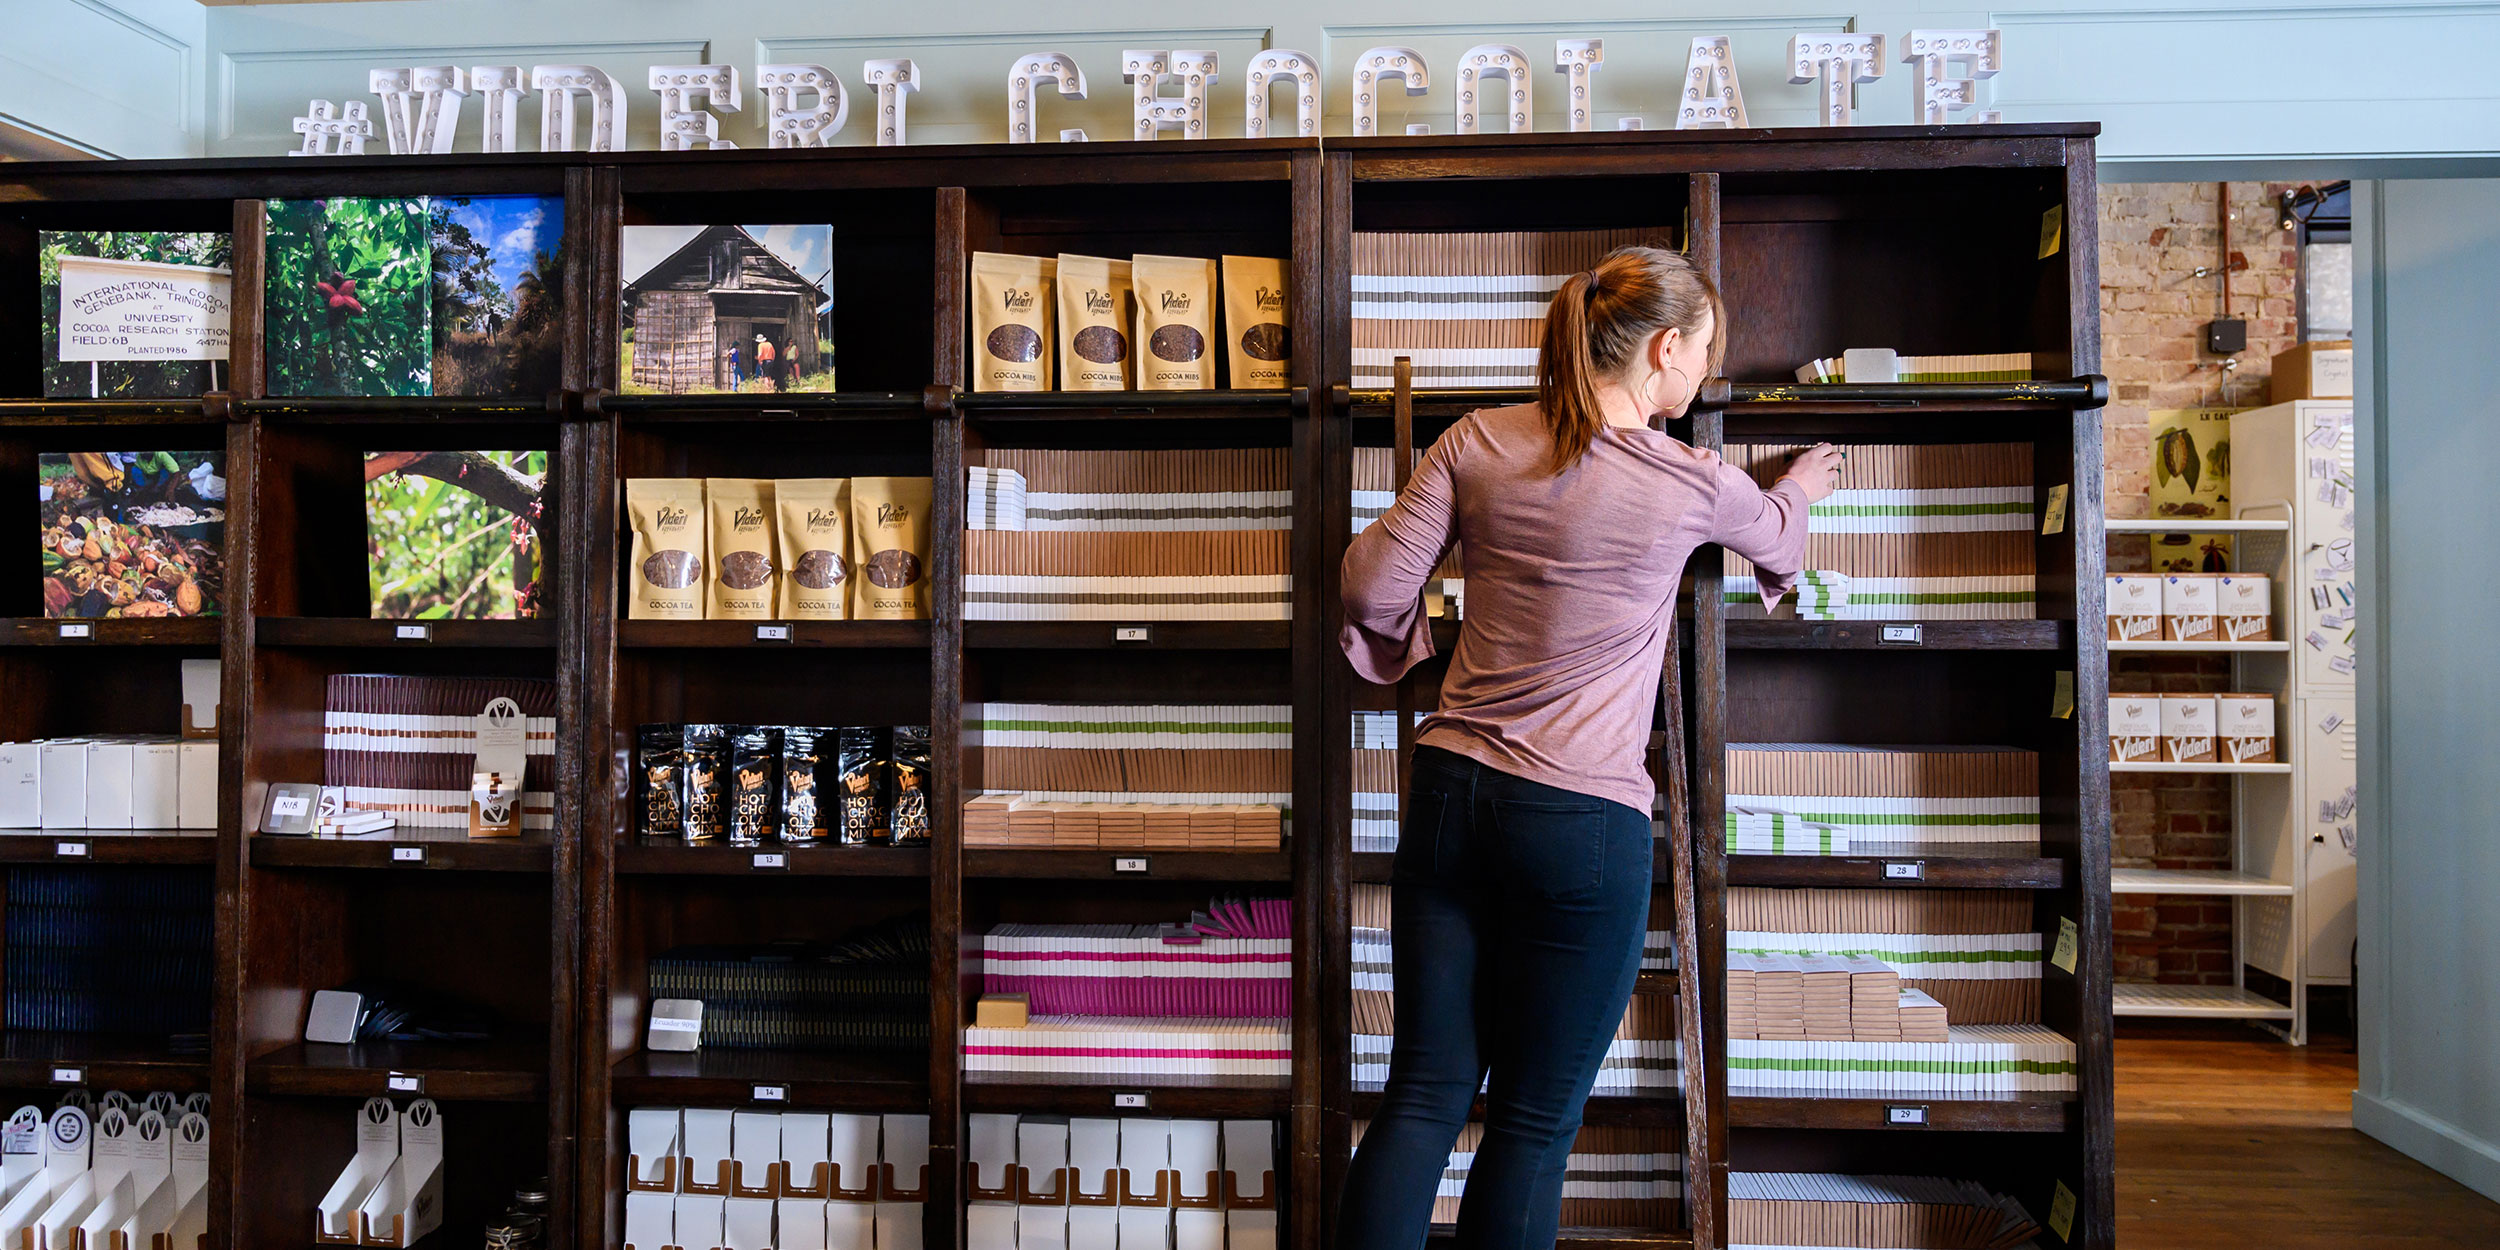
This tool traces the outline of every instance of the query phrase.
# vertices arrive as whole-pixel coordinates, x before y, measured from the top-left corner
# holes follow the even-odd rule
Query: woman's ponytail
[[[1558,475],[1579,462],[1605,423],[1600,388],[1620,379],[1654,335],[1671,327],[1687,337],[1709,332],[1708,368],[1715,374],[1723,359],[1727,329],[1719,292],[1684,254],[1637,245],[1616,250],[1590,270],[1568,278],[1549,305],[1538,367],[1538,402],[1554,443],[1550,471]]]
[[[1538,400],[1554,443],[1550,468],[1557,475],[1574,464],[1586,453],[1604,419],[1598,391],[1599,373],[1591,355],[1589,305],[1596,295],[1593,275],[1585,271],[1568,278],[1550,303],[1538,368]]]

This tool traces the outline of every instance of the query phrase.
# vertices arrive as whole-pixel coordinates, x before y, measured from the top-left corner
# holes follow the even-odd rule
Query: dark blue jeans
[[[1385,1094],[1348,1173],[1336,1244],[1342,1250],[1414,1250],[1425,1241],[1436,1190],[1480,1084],[1486,1091],[1485,1133],[1468,1176],[1457,1228],[1457,1244],[1470,1250],[1543,1250],[1554,1243],[1567,1161],[1588,1095],[1637,978],[1651,889],[1653,854],[1649,817],[1627,805],[1514,777],[1446,750],[1418,747],[1392,877],[1396,1037]]]

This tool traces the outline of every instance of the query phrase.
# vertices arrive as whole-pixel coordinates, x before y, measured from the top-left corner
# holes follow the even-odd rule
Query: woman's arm
[[[1421,589],[1450,548],[1454,537],[1454,477],[1450,462],[1459,426],[1434,443],[1387,513],[1355,537],[1344,558],[1341,584],[1346,617],[1340,643],[1359,676],[1379,684],[1393,683],[1433,652],[1429,620],[1422,615]]]
[[[1717,467],[1717,501],[1710,539],[1753,563],[1766,612],[1793,588],[1802,563],[1808,535],[1810,504],[1818,496],[1796,472],[1781,477],[1770,490],[1761,489],[1747,472],[1723,461]],[[1819,462],[1812,471],[1829,473]]]

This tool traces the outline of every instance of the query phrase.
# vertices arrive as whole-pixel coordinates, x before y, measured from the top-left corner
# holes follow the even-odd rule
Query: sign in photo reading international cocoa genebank
[[[59,360],[66,361],[225,360],[229,355],[231,276],[227,269],[147,261],[118,260],[66,255],[59,258],[60,279]]]

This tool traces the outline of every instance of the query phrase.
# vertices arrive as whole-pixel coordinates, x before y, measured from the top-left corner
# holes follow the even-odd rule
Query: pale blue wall
[[[1866,6],[1703,4],[1680,0],[1582,0],[1556,21],[1557,6],[1524,0],[1236,0],[1232,2],[922,0],[877,4],[781,0],[693,5],[677,0],[440,0],[199,8],[189,0],[0,0],[10,38],[0,42],[0,113],[118,154],[274,154],[292,145],[288,124],[309,98],[365,98],[365,72],[376,65],[591,62],[629,83],[637,148],[652,146],[657,103],[641,86],[649,64],[712,61],[751,67],[764,58],[824,62],[856,85],[861,59],[911,55],[931,85],[912,104],[912,137],[924,143],[1002,138],[1006,66],[1021,52],[1051,49],[1074,53],[1092,81],[1089,101],[1043,105],[1044,127],[1083,126],[1098,137],[1125,133],[1126,99],[1115,56],[1123,47],[1208,47],[1221,52],[1226,73],[1215,90],[1218,134],[1238,134],[1243,58],[1258,47],[1295,47],[1324,57],[1331,133],[1343,131],[1348,58],[1375,43],[1412,43],[1444,74],[1457,52],[1479,41],[1512,41],[1543,62],[1557,36],[1605,37],[1609,62],[1596,79],[1601,125],[1635,112],[1663,125],[1691,35],[1730,34],[1755,122],[1794,126],[1810,119],[1811,88],[1789,86],[1782,60],[1792,32],[1998,25],[2011,66],[1992,88],[2009,121],[2102,120],[2104,159],[2126,160],[2137,177],[2159,172],[2136,162],[2286,158],[2312,162],[2500,154],[2500,81],[2475,50],[2500,45],[2500,3],[2107,5],[2074,0],[2018,0],[1992,8],[1886,3]],[[1909,120],[1908,83],[1898,63],[1862,95],[1864,116],[1889,123]],[[1384,116],[1449,129],[1453,99],[1446,80],[1410,108],[1400,96]],[[1539,128],[1560,129],[1560,76],[1538,74]],[[762,140],[751,81],[745,113],[724,119],[724,135],[752,147]],[[104,57],[125,57],[129,72],[95,73]],[[523,135],[534,135],[535,102],[524,105]],[[857,112],[846,140],[867,141]],[[478,144],[473,112],[461,146]]]
[[[2364,834],[2359,867],[2361,1076],[2353,1104],[2354,1125],[2492,1197],[2500,1199],[2500,1012],[2500,794],[2489,782],[2500,748],[2500,678],[2491,662],[2491,621],[2500,618],[2500,584],[2487,574],[2500,543],[2500,514],[2488,505],[2500,456],[2500,363],[2491,351],[2500,317],[2500,179],[2357,183],[2355,198],[2357,452],[2364,495],[2380,505],[2362,512],[2363,637],[2373,641],[2359,679]]]
[[[194,0],[0,0],[0,126],[99,155],[127,157],[182,157],[202,154],[209,11]]]

